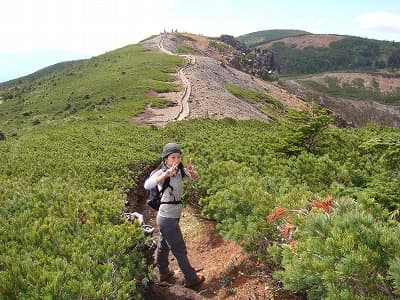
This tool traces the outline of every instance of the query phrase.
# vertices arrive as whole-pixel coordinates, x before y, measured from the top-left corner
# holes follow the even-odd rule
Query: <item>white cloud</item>
[[[370,29],[386,31],[400,32],[400,16],[387,12],[376,12],[374,13],[365,13],[358,16],[357,20],[361,27],[366,29]]]

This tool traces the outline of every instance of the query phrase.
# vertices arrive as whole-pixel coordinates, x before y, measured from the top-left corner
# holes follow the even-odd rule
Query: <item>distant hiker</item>
[[[163,147],[162,156],[162,161],[159,169],[152,173],[152,175],[145,181],[144,186],[147,191],[157,186],[160,191],[164,182],[168,177],[170,182],[168,186],[163,193],[161,199],[161,205],[158,211],[156,220],[160,231],[160,236],[157,247],[156,254],[156,261],[160,276],[160,281],[164,281],[174,275],[174,272],[169,269],[169,264],[168,257],[171,250],[176,259],[185,279],[184,284],[185,287],[192,287],[202,283],[206,278],[202,275],[197,275],[195,270],[191,265],[188,259],[185,242],[179,225],[179,221],[182,210],[182,205],[181,200],[183,192],[183,183],[182,178],[186,176],[191,179],[197,179],[199,176],[193,165],[189,162],[185,169],[181,161],[181,148],[175,143],[168,143]]]

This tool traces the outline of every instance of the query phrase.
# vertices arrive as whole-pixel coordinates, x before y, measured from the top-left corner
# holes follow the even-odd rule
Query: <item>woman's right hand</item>
[[[177,171],[178,167],[177,163],[176,165],[175,163],[171,168],[167,169],[165,173],[164,173],[166,177],[171,177],[175,175]]]

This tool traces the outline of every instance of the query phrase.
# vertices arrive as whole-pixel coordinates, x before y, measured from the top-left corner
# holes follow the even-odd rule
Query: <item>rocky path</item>
[[[184,71],[189,65],[193,65],[196,63],[194,57],[189,55],[184,55],[182,56],[186,57],[187,61],[186,65],[178,71],[178,75],[184,84],[185,87],[183,92],[182,95],[179,100],[180,108],[179,113],[173,119],[178,121],[189,117],[190,113],[189,100],[189,98],[191,94],[192,87],[190,82],[186,77],[184,73]]]
[[[166,126],[170,121],[179,121],[188,118],[190,115],[190,108],[189,101],[192,91],[192,86],[190,81],[185,75],[186,70],[191,66],[196,64],[196,60],[194,56],[190,55],[178,55],[186,59],[186,63],[183,67],[179,69],[176,75],[177,77],[177,85],[182,86],[182,92],[174,93],[166,93],[158,95],[155,91],[153,97],[161,96],[172,101],[172,105],[162,109],[153,108],[150,106],[146,108],[145,112],[131,119],[131,123],[150,124],[162,126]],[[159,36],[144,43],[145,46],[152,49],[157,49],[169,55],[177,55],[175,51],[171,51],[171,41],[166,33]]]
[[[191,94],[191,84],[184,74],[184,70],[188,68],[188,66],[193,65],[196,63],[194,56],[190,55],[179,55],[185,58],[187,62],[186,62],[185,66],[178,70],[178,75],[179,79],[183,82],[184,86],[183,92],[179,98],[178,103],[179,109],[177,114],[171,119],[175,121],[186,119],[185,118],[189,117],[190,113],[189,102],[189,98]],[[176,54],[168,50],[164,47],[164,42],[168,35],[164,34],[160,40],[159,49],[163,52],[170,55],[176,55]]]

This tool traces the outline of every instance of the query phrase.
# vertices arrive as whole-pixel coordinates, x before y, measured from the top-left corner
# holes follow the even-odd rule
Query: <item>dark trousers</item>
[[[165,218],[157,215],[157,224],[160,230],[160,236],[157,247],[156,254],[156,262],[160,273],[167,273],[169,264],[168,258],[170,249],[177,260],[179,266],[184,276],[185,280],[190,281],[196,279],[196,273],[194,269],[191,265],[188,259],[187,254],[186,246],[183,237],[179,224],[179,219],[173,218]]]

